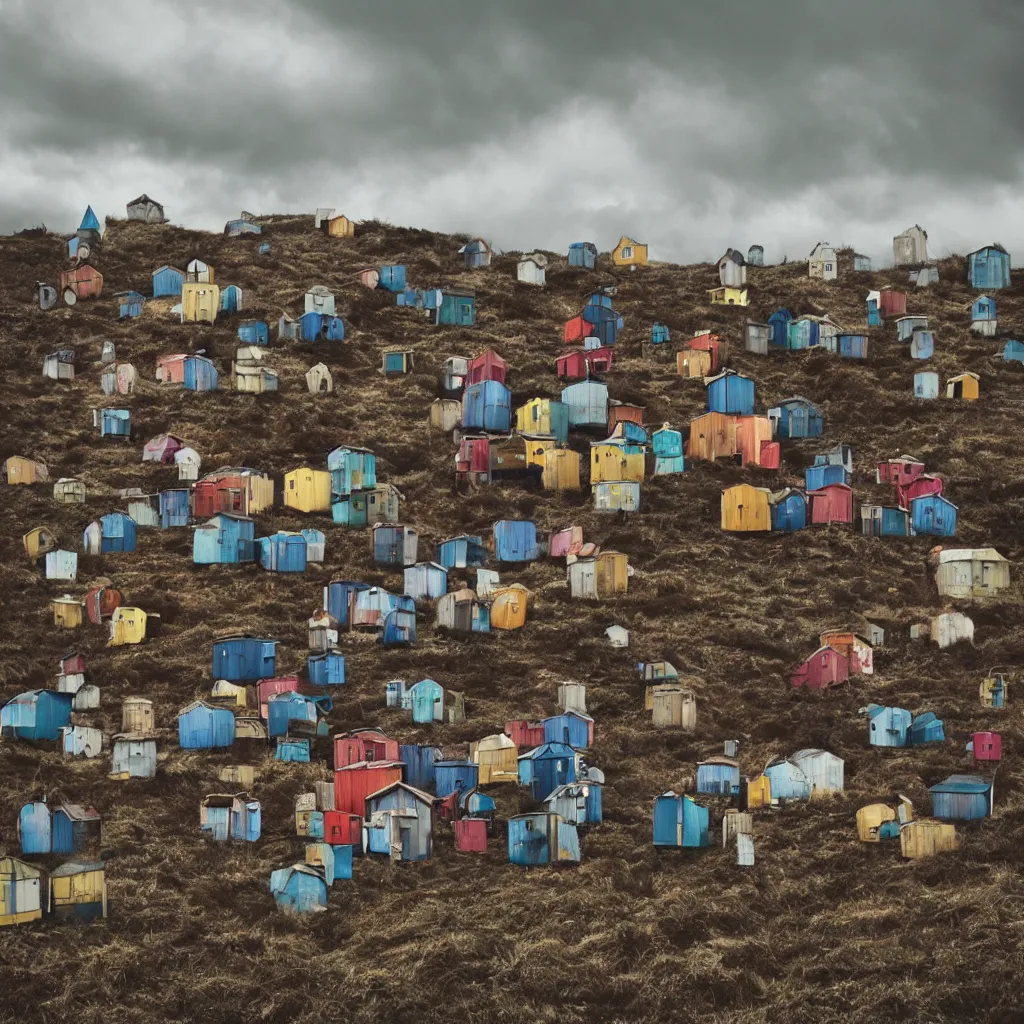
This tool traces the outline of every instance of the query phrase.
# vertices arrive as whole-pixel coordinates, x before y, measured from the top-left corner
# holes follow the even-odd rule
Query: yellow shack
[[[71,861],[57,868],[50,875],[50,909],[53,915],[59,918],[72,918],[86,920],[107,916],[107,899],[104,864],[100,862],[81,862]]]
[[[34,559],[58,547],[58,540],[55,533],[47,527],[41,526],[33,529],[23,536],[23,547],[30,558]]]
[[[543,462],[542,485],[545,489],[558,490],[581,490],[580,470],[581,460],[579,453],[570,449],[552,449],[543,452]]]
[[[495,589],[490,612],[490,624],[493,629],[510,630],[520,628],[525,624],[529,594],[527,588],[520,584],[514,584]]]
[[[327,234],[333,237],[354,237],[355,231],[355,223],[344,215],[342,214],[329,218],[325,221]]]
[[[624,443],[613,439],[608,439],[603,441],[591,443],[591,485],[606,482],[642,482],[644,478],[645,459],[643,449],[636,445]]]
[[[959,398],[969,401],[979,400],[980,390],[980,375],[970,372],[966,372],[950,378],[946,384],[946,398]]]
[[[748,306],[748,292],[746,287],[721,286],[708,290],[710,304],[744,306]]]
[[[201,282],[184,282],[182,286],[181,301],[181,322],[207,322],[214,325],[219,310],[220,302],[220,289],[217,285]]]
[[[325,470],[314,470],[308,467],[302,467],[285,474],[284,479],[284,506],[304,512],[329,512],[331,508],[331,473]]]
[[[951,851],[957,849],[957,839],[954,824],[928,819],[922,819],[909,822],[900,828],[900,841],[902,857],[909,859],[918,859],[942,852]]]
[[[469,760],[479,766],[479,784],[483,785],[508,781],[516,782],[518,778],[518,749],[514,741],[506,734],[495,734],[470,743]]]
[[[684,348],[677,353],[677,373],[684,378],[702,378],[711,375],[712,354],[708,351]]]
[[[68,595],[53,599],[51,603],[54,615],[54,624],[61,628],[75,628],[81,626],[83,619],[83,605],[81,601]]]
[[[623,235],[612,252],[613,263],[617,266],[637,266],[646,265],[648,261],[648,245],[635,241],[627,236]]]
[[[5,463],[5,471],[8,483],[14,485],[29,485],[39,482],[44,482],[48,480],[48,469],[44,463],[19,456],[10,456]]]
[[[740,484],[723,490],[721,501],[721,529],[736,532],[771,531],[771,521],[769,504],[770,492],[769,488],[760,488],[747,484]]]
[[[146,635],[147,613],[140,608],[120,606],[114,610],[109,625],[111,635],[106,646],[119,646],[143,643]]]

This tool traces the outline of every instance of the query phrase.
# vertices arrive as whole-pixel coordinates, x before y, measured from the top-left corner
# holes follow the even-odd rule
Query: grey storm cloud
[[[263,212],[298,212],[332,204],[357,217],[488,234],[499,246],[560,248],[579,236],[610,246],[623,231],[650,242],[654,258],[709,259],[726,246],[761,241],[775,257],[804,253],[821,237],[882,256],[893,233],[920,220],[943,251],[998,240],[1024,246],[1020,185],[1024,169],[1024,110],[1017,100],[1017,49],[1024,32],[1024,5],[1015,0],[857,0],[727,0],[713,4],[685,0],[483,3],[443,0],[373,4],[315,0],[171,3],[164,0],[0,0],[0,231],[43,221],[56,230],[72,230],[86,201],[102,213],[122,214],[125,201],[144,190],[163,201],[174,221],[216,229],[243,206]]]

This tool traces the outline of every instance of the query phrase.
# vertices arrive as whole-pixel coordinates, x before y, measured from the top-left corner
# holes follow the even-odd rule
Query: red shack
[[[890,289],[881,289],[879,293],[879,300],[878,305],[879,311],[883,317],[902,316],[906,314],[906,293]]]
[[[617,423],[624,422],[631,422],[643,426],[645,407],[612,400],[609,405],[608,430],[611,435]]]
[[[898,503],[901,507],[909,509],[911,501],[916,498],[929,495],[941,495],[943,491],[943,482],[941,478],[933,474],[922,473],[908,483],[897,486]]]
[[[468,362],[468,370],[466,380],[466,385],[472,385],[487,380],[494,380],[504,384],[506,379],[507,367],[506,361],[492,350],[488,349]]]
[[[390,761],[400,761],[399,744],[386,736],[383,732],[373,729],[359,729],[334,736],[334,764],[336,769],[344,766],[361,762]]]
[[[876,482],[880,484],[891,483],[899,486],[909,483],[924,472],[925,468],[924,463],[906,455],[886,460],[879,463],[876,468]]]
[[[853,502],[852,489],[849,485],[836,483],[817,490],[808,492],[808,499],[810,507],[810,523],[815,524],[828,524],[832,523],[853,524]]]
[[[518,749],[532,749],[543,744],[544,740],[544,722],[530,722],[526,720],[513,720],[505,723],[504,731],[515,743]]]
[[[816,651],[795,670],[791,681],[794,688],[805,686],[810,690],[820,690],[847,680],[849,673],[849,662],[840,652],[830,646],[823,646]]]
[[[999,761],[1001,757],[1001,734],[986,731],[974,733],[971,738],[973,757],[974,761]]]
[[[454,822],[455,845],[457,850],[464,852],[486,853],[487,829],[487,821],[481,818],[462,818]]]
[[[341,846],[348,845],[360,847],[361,852],[362,840],[362,833],[364,820],[361,814],[355,814],[330,810],[323,812],[324,818],[324,841],[334,846]]]
[[[122,594],[114,588],[106,585],[102,585],[89,590],[85,597],[86,610],[90,622],[94,624],[100,624],[103,620],[112,616],[114,612],[122,603]]]
[[[460,441],[459,447],[456,457],[456,471],[457,479],[464,482],[481,483],[488,483],[490,479],[490,458],[489,439],[485,437],[463,437]]]
[[[257,699],[261,716],[266,722],[268,718],[268,702],[271,697],[281,693],[292,692],[296,693],[300,692],[299,676],[290,676],[271,678],[259,680],[256,685]]]
[[[60,280],[60,289],[67,304],[72,304],[77,300],[97,297],[101,294],[103,285],[103,276],[99,271],[89,265],[83,265],[61,273]]]
[[[71,674],[84,673],[86,670],[85,658],[79,653],[71,650],[60,659],[60,674]]]
[[[564,334],[564,340],[566,344],[575,345],[582,345],[585,338],[592,336],[592,325],[587,322],[580,314],[565,323]]]
[[[402,781],[405,766],[402,762],[388,761],[379,762],[359,762],[338,768],[335,773],[335,811],[345,812],[362,816],[365,812],[366,798],[393,783]]]

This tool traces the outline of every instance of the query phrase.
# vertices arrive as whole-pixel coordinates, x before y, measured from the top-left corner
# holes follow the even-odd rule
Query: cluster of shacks
[[[394,863],[429,859],[438,827],[451,831],[457,852],[484,853],[499,831],[496,799],[484,789],[504,784],[525,790],[538,808],[505,821],[508,860],[522,867],[580,861],[580,832],[602,821],[603,772],[588,763],[595,736],[583,682],[559,682],[556,713],[539,721],[509,720],[502,731],[449,750],[427,743],[400,744],[375,727],[330,734],[331,690],[347,681],[341,633],[369,633],[388,646],[415,642],[418,611],[431,608],[435,627],[453,636],[522,628],[534,595],[500,576],[542,558],[564,560],[571,597],[598,601],[626,592],[633,571],[625,554],[586,541],[578,525],[541,535],[532,519],[498,519],[488,536],[461,534],[439,540],[432,561],[420,560],[420,531],[400,522],[403,497],[392,484],[378,483],[375,453],[347,444],[328,452],[325,467],[300,466],[276,481],[256,468],[225,466],[200,477],[200,455],[174,434],[160,434],[145,443],[142,460],[176,468],[179,485],[151,494],[122,490],[124,507],[85,524],[81,547],[85,558],[133,554],[140,530],[192,527],[195,565],[257,563],[270,572],[300,572],[325,558],[325,534],[312,528],[257,537],[255,518],[278,503],[294,513],[329,513],[334,525],[369,529],[374,566],[402,575],[394,590],[354,580],[331,579],[309,620],[305,671],[279,675],[277,639],[238,632],[217,636],[212,645],[211,688],[180,707],[176,722],[180,750],[238,750],[240,761],[270,744],[278,761],[312,763],[329,743],[335,773],[295,800],[296,835],[305,840],[302,860],[273,872],[269,884],[277,905],[294,912],[325,909],[330,886],[352,876],[354,858],[382,855]],[[590,489],[596,511],[636,513],[645,479],[685,472],[686,459],[732,459],[759,470],[781,470],[783,443],[822,436],[824,412],[806,397],[792,396],[758,414],[754,380],[729,368],[725,331],[699,330],[676,353],[676,373],[706,387],[707,409],[683,432],[666,423],[651,431],[643,404],[611,398],[606,380],[626,325],[609,285],[594,289],[561,331],[567,349],[555,362],[562,389],[515,404],[506,361],[494,350],[445,359],[429,424],[453,436],[458,487],[511,484],[554,491]],[[653,800],[654,846],[706,848],[713,814],[742,866],[754,864],[753,812],[843,791],[843,760],[823,749],[804,748],[744,774],[738,741],[727,740],[722,753],[698,762],[692,778]],[[107,914],[98,811],[60,800],[31,800],[18,815],[21,857],[76,857],[50,871],[14,856],[0,860],[0,924],[22,923],[49,914],[87,919]],[[115,779],[152,779],[160,768],[153,703],[140,695],[123,700],[120,732],[108,737],[89,715],[101,702],[81,655],[71,650],[61,661],[55,686],[20,693],[0,709],[2,737],[55,744],[69,757],[109,757]],[[808,525],[853,524],[852,451],[840,443],[813,458],[801,488],[772,489],[741,483],[722,492],[723,530],[792,532]],[[858,835],[869,843],[899,836],[904,857],[919,857],[957,846],[953,821],[983,818],[993,810],[993,782],[978,772],[931,786],[933,819],[916,819],[910,801],[870,805],[857,812]],[[943,495],[943,480],[903,455],[878,464],[874,483],[896,487],[896,505],[861,504],[862,530],[870,536],[955,535],[957,509]],[[168,300],[181,323],[214,323],[254,305],[237,285],[217,285],[214,268],[197,256],[181,270],[166,264],[152,272],[152,300]],[[745,321],[745,351],[825,349],[844,358],[868,359],[868,330],[849,331],[828,316],[777,309],[764,323]],[[81,593],[52,599],[55,626],[105,625],[113,647],[141,643],[159,633],[160,616],[130,605],[107,577],[98,577]],[[217,769],[223,789],[201,800],[197,832],[214,841],[258,842],[263,828],[254,767],[239,763]],[[441,327],[472,328],[477,318],[477,292],[463,287],[413,288],[402,264],[382,264],[359,273],[360,285],[388,293]],[[883,631],[868,624],[866,634],[833,628],[792,675],[792,687],[822,691],[855,675],[871,675]],[[938,594],[952,598],[984,598],[1009,586],[1008,563],[994,548],[933,551]],[[640,664],[645,704],[655,726],[695,733],[700,681],[659,660]],[[385,703],[419,727],[462,724],[472,715],[463,692],[428,678],[385,682]],[[40,281],[35,292],[42,309],[100,297],[104,278],[91,262],[102,242],[101,225],[90,207],[68,248],[72,266],[60,274],[59,289]],[[869,747],[903,747],[946,742],[941,718],[872,703],[865,706]],[[302,297],[302,314],[280,316],[277,341],[344,342],[347,328],[330,288],[313,284]],[[239,319],[230,375],[238,392],[277,392],[279,375],[265,363],[271,330],[263,319]],[[895,319],[897,337],[919,361],[935,354],[927,317],[907,315],[906,293],[888,286],[867,294],[867,328]],[[200,350],[163,355],[155,363],[156,382],[197,392],[219,389],[221,372]],[[748,268],[764,266],[760,245],[743,254],[730,248],[717,263],[708,304],[749,306]],[[78,543],[63,549],[57,531],[41,524],[22,538],[29,559],[43,560],[47,579],[77,580]],[[1009,286],[1009,255],[997,244],[968,255],[970,283],[988,292]],[[911,282],[923,288],[939,279],[918,226],[893,239],[896,264],[914,266]],[[133,396],[138,373],[105,342],[100,383],[104,395]],[[951,610],[924,627],[940,647],[974,635],[970,618]],[[808,276],[826,282],[838,278],[845,255],[821,241],[808,257]],[[4,465],[11,485],[50,483],[44,462],[14,455]],[[92,418],[103,436],[132,438],[130,409],[96,408]],[[536,251],[516,259],[516,281],[543,288],[550,256]],[[647,246],[623,235],[610,254],[612,265],[637,270],[648,263]],[[981,336],[996,336],[996,300],[984,293],[970,305],[972,328]],[[1001,736],[987,731],[972,733],[967,749],[973,763],[1000,761]],[[46,380],[75,380],[75,349],[57,349],[42,360]],[[475,237],[454,254],[469,272],[492,267],[493,246]],[[137,291],[115,295],[116,318],[129,322],[159,307]],[[355,222],[327,208],[316,211],[315,226],[333,239],[354,237]],[[984,707],[1005,706],[1006,673],[993,668],[979,688]],[[399,378],[415,369],[412,349],[387,349],[380,370]],[[127,206],[130,219],[161,225],[164,208],[144,194]],[[86,502],[85,482],[61,477],[52,490],[60,505]],[[569,245],[568,267],[594,270],[599,252],[590,241]],[[978,375],[963,372],[945,384],[949,398],[977,399]],[[304,375],[310,394],[332,392],[332,372],[319,362]],[[244,213],[224,226],[228,238],[263,234],[255,216]],[[937,397],[938,377],[927,369],[915,375],[915,396]],[[652,346],[670,342],[670,327],[656,322],[649,331]],[[628,646],[628,631],[613,625],[606,632],[613,646]],[[1002,357],[1024,361],[1024,347],[1011,339]],[[851,273],[870,272],[868,257],[852,253]]]

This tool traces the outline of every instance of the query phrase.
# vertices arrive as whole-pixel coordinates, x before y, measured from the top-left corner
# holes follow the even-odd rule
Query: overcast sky
[[[572,240],[590,240],[605,251],[624,233],[649,244],[652,259],[713,260],[728,246],[764,245],[768,261],[805,257],[819,238],[890,260],[892,235],[919,221],[937,257],[1000,240],[1019,259],[1024,251],[1024,106],[1019,99],[1024,3],[1019,0],[568,0],[390,0],[382,4],[361,0],[0,0],[0,233],[40,223],[70,233],[89,202],[99,215],[124,215],[125,202],[144,191],[163,203],[173,223],[218,230],[243,208],[259,213],[303,212],[332,205],[354,218],[485,235],[502,249],[563,248]]]

